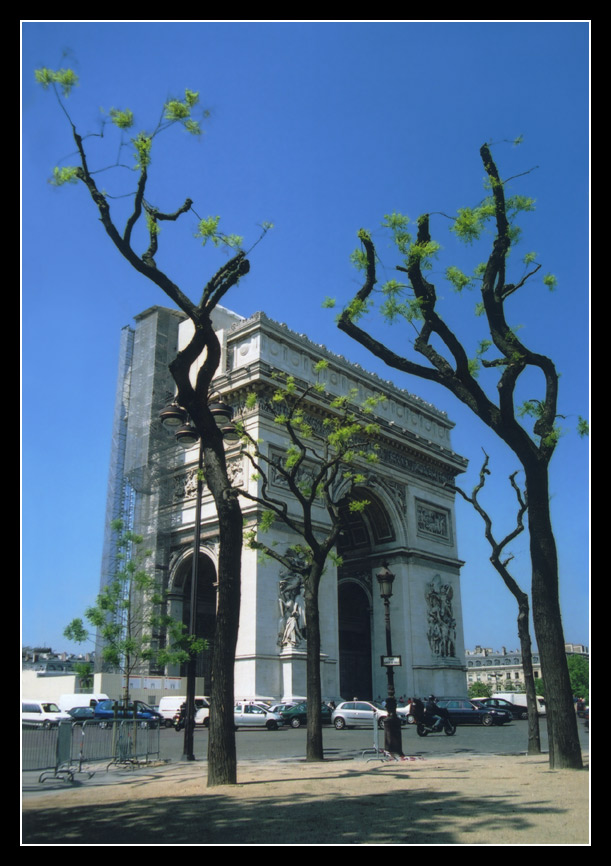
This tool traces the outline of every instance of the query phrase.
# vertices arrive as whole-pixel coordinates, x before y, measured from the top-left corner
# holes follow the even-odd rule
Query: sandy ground
[[[587,755],[584,771],[550,771],[546,756],[483,756],[467,758],[416,759],[393,762],[354,760],[309,764],[301,761],[240,765],[237,786],[206,788],[205,764],[180,764],[128,771],[115,770],[80,784],[59,786],[54,791],[29,794],[23,801],[22,845],[81,845],[389,845],[589,845],[589,776]]]

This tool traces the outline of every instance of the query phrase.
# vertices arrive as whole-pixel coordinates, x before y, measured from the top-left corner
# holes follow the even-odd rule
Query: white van
[[[59,724],[60,721],[72,721],[71,716],[67,713],[61,711],[57,704],[51,701],[26,700],[22,702],[22,722],[35,723],[47,728]]]
[[[102,700],[109,700],[108,695],[100,693],[81,693],[79,694],[65,694],[60,696],[58,703],[59,709],[65,712],[76,707],[95,707],[98,702]]]
[[[508,701],[513,704],[527,705],[526,694],[517,692],[499,692],[492,695],[491,697],[497,699],[503,699]],[[546,715],[546,710],[545,699],[540,696],[536,696],[537,706],[537,711],[539,715]]]
[[[186,702],[186,696],[165,696],[160,699],[158,710],[165,720],[166,727],[172,727],[174,718],[180,711],[181,705]],[[196,715],[195,720],[196,724],[208,725],[209,709],[209,703],[207,698],[203,696],[195,696]]]

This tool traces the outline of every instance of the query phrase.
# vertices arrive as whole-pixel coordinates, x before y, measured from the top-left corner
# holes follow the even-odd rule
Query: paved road
[[[428,756],[434,755],[513,754],[525,753],[527,746],[527,722],[515,721],[505,725],[487,728],[480,726],[458,726],[455,737],[448,737],[444,734],[429,735],[425,739],[418,736],[414,726],[407,726],[402,729],[403,750],[405,754]],[[304,728],[294,729],[289,727],[276,731],[239,729],[236,734],[238,761],[253,761],[303,759],[306,753],[306,734]],[[372,748],[377,735],[379,746],[383,747],[383,733],[368,729],[346,729],[338,732],[332,727],[325,726],[323,733],[324,750],[327,757],[346,758],[360,757],[364,750]],[[183,733],[176,733],[172,728],[161,731],[161,756],[174,762],[181,760],[184,741]],[[208,730],[197,728],[194,739],[194,753],[197,760],[205,760],[207,752]],[[580,718],[578,724],[581,745],[585,750],[589,749],[589,736]],[[541,744],[544,752],[548,749],[546,720],[541,720]]]

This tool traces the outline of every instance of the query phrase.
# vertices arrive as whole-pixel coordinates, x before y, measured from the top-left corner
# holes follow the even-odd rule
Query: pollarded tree
[[[508,276],[508,256],[517,235],[515,216],[534,207],[532,200],[520,195],[506,196],[507,182],[502,180],[487,143],[479,151],[487,177],[489,194],[477,207],[460,209],[452,222],[452,232],[468,243],[478,240],[489,223],[495,228],[486,259],[469,277],[453,265],[446,269],[446,278],[458,291],[479,283],[481,290],[480,310],[488,333],[472,359],[455,332],[442,318],[437,309],[437,292],[426,276],[440,245],[431,238],[429,213],[418,218],[416,237],[411,237],[406,216],[393,212],[385,221],[403,261],[395,267],[404,276],[401,282],[392,279],[382,286],[381,313],[388,319],[404,318],[415,338],[404,356],[397,353],[358,324],[359,318],[373,306],[377,279],[377,252],[369,232],[361,229],[358,234],[362,245],[354,257],[365,273],[363,285],[337,319],[340,328],[392,368],[446,387],[495,433],[518,458],[525,472],[532,572],[532,603],[535,632],[545,680],[548,728],[550,736],[550,766],[556,768],[581,768],[582,761],[565,653],[559,597],[557,552],[550,514],[549,493],[549,464],[560,436],[557,426],[558,373],[551,359],[529,348],[507,321],[507,302],[541,270],[533,252],[524,257],[525,272],[512,283]],[[539,398],[517,406],[516,391],[521,375],[530,371],[539,374],[543,387]],[[498,372],[495,397],[490,397],[476,378],[479,366]],[[522,420],[526,413],[536,416],[532,431],[526,430]],[[555,288],[556,278],[549,274],[542,279],[550,289]],[[496,350],[496,357],[487,361],[482,355],[488,350]],[[424,364],[408,355],[410,350],[424,359]]]
[[[203,641],[185,633],[185,626],[165,613],[166,601],[160,582],[146,567],[152,551],[143,550],[143,537],[126,529],[121,519],[112,522],[112,527],[117,535],[117,561],[121,565],[99,594],[94,604],[85,610],[84,618],[90,627],[80,618],[75,618],[64,630],[64,637],[79,643],[101,639],[102,661],[113,670],[121,672],[125,678],[123,698],[126,706],[130,699],[130,677],[143,672],[150,661],[156,665],[181,664],[203,648]],[[162,646],[159,639],[161,634],[166,635],[166,645]]]
[[[113,162],[110,167],[130,168],[136,175],[135,190],[131,171],[129,183],[112,196],[95,182],[99,171],[108,177],[108,160],[103,154],[98,157],[103,168],[92,169],[84,144],[85,136],[81,135],[66,108],[65,100],[78,79],[70,69],[55,71],[44,68],[36,71],[36,77],[43,87],[52,89],[69,124],[76,149],[77,165],[56,167],[51,181],[57,185],[82,183],[88,191],[103,227],[116,249],[135,270],[154,283],[193,322],[194,332],[189,343],[169,366],[177,388],[176,400],[188,413],[203,442],[205,480],[215,502],[219,524],[218,598],[216,636],[213,649],[208,767],[208,785],[235,784],[237,771],[233,713],[234,695],[234,663],[239,620],[241,583],[242,518],[239,503],[231,493],[222,438],[209,407],[211,384],[220,362],[221,349],[212,321],[213,312],[224,296],[251,269],[246,253],[242,248],[242,237],[221,233],[218,217],[202,217],[195,212],[193,200],[189,198],[172,213],[161,209],[146,198],[153,144],[158,135],[170,128],[182,128],[192,135],[200,135],[201,127],[196,115],[199,99],[197,92],[186,89],[184,99],[170,99],[164,104],[160,119],[152,131],[131,132],[135,121],[132,110],[110,109],[110,122],[120,136],[119,156],[125,147],[132,146],[135,156],[135,167]],[[176,221],[187,213],[197,216],[197,235],[205,246],[208,241],[228,248],[233,255],[204,286],[198,302],[194,303],[157,263],[160,225]],[[122,231],[111,211],[110,202],[113,197],[131,203]],[[135,249],[143,232],[145,239],[141,249]],[[102,145],[109,136],[96,135]],[[191,372],[196,364],[197,373],[193,382]]]
[[[530,605],[527,593],[523,591],[508,569],[509,563],[513,557],[509,555],[502,559],[503,550],[525,529],[523,519],[527,509],[527,502],[515,479],[517,473],[513,473],[509,479],[517,498],[518,506],[515,528],[499,541],[493,535],[491,518],[479,501],[479,494],[485,485],[486,475],[490,474],[488,467],[489,457],[486,453],[484,462],[480,471],[480,479],[470,496],[458,487],[452,485],[452,489],[469,502],[483,519],[485,527],[485,536],[491,548],[490,561],[501,578],[516,600],[518,607],[517,628],[520,645],[528,711],[528,754],[541,754],[538,711],[537,706],[530,631]]]
[[[321,713],[322,694],[320,670],[321,640],[319,610],[319,587],[329,559],[340,565],[335,549],[342,526],[341,507],[346,501],[350,510],[361,511],[368,506],[367,498],[360,498],[355,490],[366,482],[366,468],[377,462],[375,438],[378,427],[370,415],[379,398],[371,397],[361,406],[356,405],[356,392],[334,397],[327,395],[322,383],[301,387],[292,376],[279,376],[271,401],[275,423],[283,432],[288,443],[283,456],[279,458],[248,432],[246,418],[237,425],[242,437],[243,452],[250,460],[257,492],[244,488],[236,488],[236,493],[261,507],[257,525],[246,533],[246,544],[283,565],[288,577],[303,585],[307,646],[307,761],[324,760]],[[288,592],[287,601],[285,640],[290,643],[300,639],[300,611]],[[265,539],[265,534],[275,522],[283,524],[297,540],[284,551]],[[253,392],[246,402],[246,410],[255,406],[259,396]],[[318,374],[327,366],[324,360],[314,366]],[[272,472],[276,481],[274,486],[270,478]]]

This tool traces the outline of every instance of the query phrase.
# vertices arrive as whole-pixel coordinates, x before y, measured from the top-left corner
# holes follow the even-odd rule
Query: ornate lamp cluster
[[[194,446],[199,440],[199,434],[190,421],[187,411],[174,400],[160,412],[160,421],[165,428],[174,431],[176,440],[183,448],[188,449]],[[208,405],[217,426],[220,430],[226,442],[236,441],[240,438],[236,426],[232,423],[233,411],[231,407],[219,399],[214,399]]]

